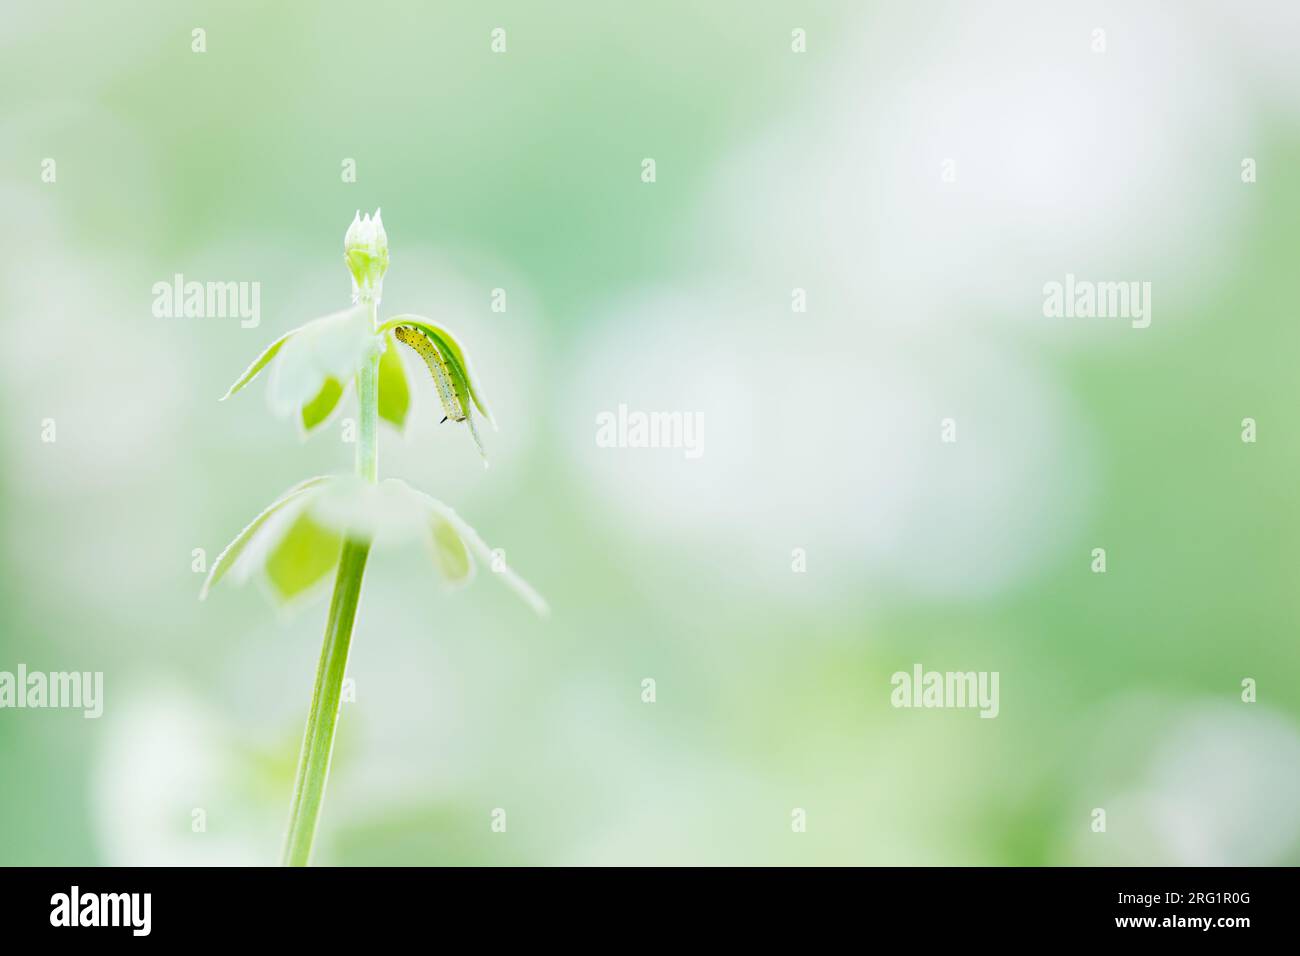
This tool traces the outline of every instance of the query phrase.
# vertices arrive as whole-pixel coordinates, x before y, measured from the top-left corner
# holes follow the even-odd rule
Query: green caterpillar
[[[463,381],[458,373],[448,362],[431,339],[420,330],[412,326],[398,326],[392,331],[395,337],[419,354],[428,368],[433,380],[445,414],[442,421],[465,422],[482,456],[483,447],[468,408]]]

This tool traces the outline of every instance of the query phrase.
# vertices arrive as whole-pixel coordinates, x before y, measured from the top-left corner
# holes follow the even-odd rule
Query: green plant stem
[[[360,413],[360,420],[356,462],[356,469],[359,476],[372,483],[378,481],[378,384],[379,354],[367,360],[358,374],[357,379]],[[367,302],[371,328],[377,328],[376,305],[372,299]]]
[[[342,548],[300,759],[283,859],[285,866],[306,866],[309,860],[329,770],[343,682],[356,612],[370,543],[346,540]]]
[[[285,866],[306,866],[309,861],[329,771],[343,683],[370,541],[347,538],[343,543],[299,762],[283,858]],[[360,416],[356,467],[357,475],[374,484],[378,479],[378,354],[366,362],[357,376]],[[373,300],[367,303],[372,327],[376,326],[376,307]]]

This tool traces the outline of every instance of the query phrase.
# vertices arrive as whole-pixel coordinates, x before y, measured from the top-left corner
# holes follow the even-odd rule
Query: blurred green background
[[[448,593],[418,552],[376,552],[367,576],[316,861],[327,864],[850,863],[905,864],[1300,863],[1300,623],[1295,271],[1300,217],[1298,15],[1293,3],[1102,4],[1086,11],[1029,4],[693,3],[150,3],[10,5],[0,46],[3,573],[0,577],[0,669],[104,671],[106,711],[0,710],[0,864],[275,863],[325,615],[324,601],[278,615],[255,587],[222,589],[200,605],[193,549],[212,559],[245,522],[300,477],[352,467],[337,423],[306,441],[267,412],[262,381],[225,405],[215,401],[252,357],[281,332],[349,301],[341,238],[355,210],[382,206],[393,255],[381,313],[419,312],[449,323],[468,347],[499,419],[486,473],[464,435],[439,427],[432,388],[417,388],[418,428],[382,436],[380,467],[454,504],[554,606],[541,623],[490,576]],[[913,667],[1000,672],[1000,716],[891,708],[889,675]],[[1044,318],[1041,287],[1065,277],[1152,282],[1152,324]],[[618,406],[702,414],[704,454],[595,446],[595,415]],[[261,324],[152,316],[152,284],[185,278],[261,283]],[[1107,549],[1107,573],[1090,572],[1095,547]],[[942,419],[955,420],[958,442],[940,443]],[[1242,679],[1258,681],[1258,701],[1241,702]],[[1258,442],[1241,442],[1243,418],[1258,422]]]

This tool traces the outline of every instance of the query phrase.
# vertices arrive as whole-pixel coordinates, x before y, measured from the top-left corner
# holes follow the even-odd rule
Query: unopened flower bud
[[[387,236],[382,223],[381,211],[377,209],[373,217],[368,214],[363,218],[358,211],[345,236],[345,260],[353,279],[354,299],[372,298],[377,302],[382,291],[382,281],[389,262]]]

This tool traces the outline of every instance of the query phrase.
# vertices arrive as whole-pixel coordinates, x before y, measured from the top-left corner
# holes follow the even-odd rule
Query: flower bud
[[[354,300],[371,299],[378,302],[382,291],[382,280],[389,263],[387,236],[382,223],[381,212],[378,208],[373,218],[368,214],[363,218],[358,211],[345,236],[345,261],[353,279]]]

